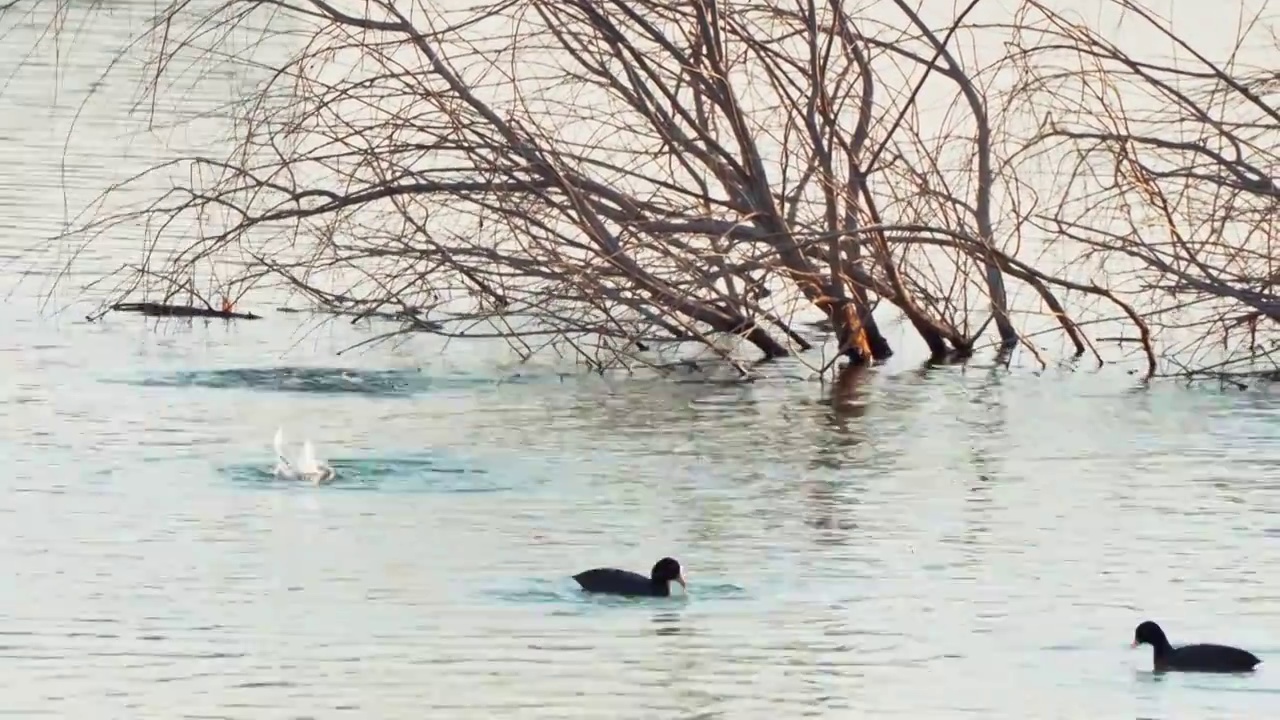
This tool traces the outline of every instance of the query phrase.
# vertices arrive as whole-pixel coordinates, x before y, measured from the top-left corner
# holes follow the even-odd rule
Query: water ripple
[[[134,379],[116,379],[103,381],[151,387],[226,389],[324,394],[351,394],[384,397],[407,397],[434,391],[492,388],[500,384],[522,384],[530,381],[529,376],[515,376],[499,380],[489,377],[429,376],[418,370],[377,370],[331,367],[290,367],[256,368],[251,367],[195,371],[180,371],[164,375]]]
[[[461,466],[435,457],[403,457],[359,458],[334,457],[326,460],[336,472],[335,480],[323,488],[330,489],[356,489],[404,492],[488,493],[513,489],[515,485],[502,483],[484,469]],[[280,481],[273,475],[274,464],[260,464],[242,463],[225,466],[220,470],[234,482],[250,485],[263,485],[279,488],[309,487],[303,484]]]

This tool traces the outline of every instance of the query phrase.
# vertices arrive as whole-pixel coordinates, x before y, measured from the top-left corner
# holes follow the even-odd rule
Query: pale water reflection
[[[453,348],[444,358],[426,341],[337,357],[334,353],[377,332],[360,324],[295,333],[297,317],[276,314],[252,324],[162,323],[119,317],[92,326],[71,316],[37,320],[39,274],[11,295],[0,318],[0,559],[10,578],[0,588],[0,650],[8,683],[0,710],[19,717],[96,718],[701,718],[858,717],[1031,719],[1262,717],[1280,704],[1280,407],[1273,393],[1136,387],[1122,372],[1006,373],[979,367],[919,371],[905,361],[873,373],[853,396],[833,405],[798,366],[754,387],[566,378],[534,368],[494,370],[483,348]],[[65,201],[159,152],[141,136],[125,158],[103,153],[118,137],[128,83],[111,86],[81,110],[81,139],[62,147],[75,105],[44,111],[54,91],[36,73],[12,82],[0,110],[0,258],[13,257],[62,222]],[[1254,677],[1153,676],[1148,653],[1127,648],[1136,622],[1156,617],[1175,640],[1241,644],[1265,659]],[[643,569],[664,554],[680,558],[690,578],[690,597],[644,602],[583,597],[568,576],[601,564]],[[323,489],[271,482],[270,434],[283,425],[318,442],[344,479]],[[63,93],[96,83],[110,41],[83,43],[65,60]],[[127,33],[139,16],[125,3],[97,20],[99,38]],[[129,260],[135,247],[96,246],[87,259],[113,265]]]

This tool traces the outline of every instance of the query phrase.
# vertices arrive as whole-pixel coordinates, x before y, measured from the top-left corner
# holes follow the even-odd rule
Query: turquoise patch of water
[[[335,458],[326,460],[336,473],[335,481],[322,487],[343,490],[377,490],[399,492],[483,493],[515,490],[516,484],[501,481],[483,469],[466,467],[455,461],[426,456],[399,456],[401,457]],[[273,471],[274,465],[264,462],[228,464],[220,468],[221,473],[237,484],[267,488],[313,487],[305,483],[277,479]]]
[[[731,583],[711,584],[706,585],[700,584],[691,584],[690,595],[695,595],[700,598],[723,600],[745,600],[750,598],[750,594],[742,587]]]
[[[433,376],[416,369],[378,370],[332,367],[274,367],[270,368],[235,368],[212,370],[181,371],[133,378],[107,378],[103,382],[149,387],[186,387],[212,389],[240,389],[313,394],[350,394],[383,397],[408,397],[434,391],[475,389],[480,387],[530,383],[547,379],[531,375],[517,375],[501,378],[485,376],[451,375]]]

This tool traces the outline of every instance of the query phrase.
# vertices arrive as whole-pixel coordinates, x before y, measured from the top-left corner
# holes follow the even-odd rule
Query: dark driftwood
[[[139,303],[117,303],[110,308],[114,311],[138,313],[146,316],[161,317],[198,317],[224,319],[243,319],[248,320],[261,319],[261,316],[251,313],[217,310],[212,308],[185,306],[148,302]]]

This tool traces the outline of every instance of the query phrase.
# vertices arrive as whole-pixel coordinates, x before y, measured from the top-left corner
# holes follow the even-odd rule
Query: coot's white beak
[[[687,593],[687,586],[686,581],[682,573],[676,578],[676,582],[678,582]]]
[[[1139,645],[1138,641],[1134,640],[1131,644],[1131,648],[1137,648]]]

